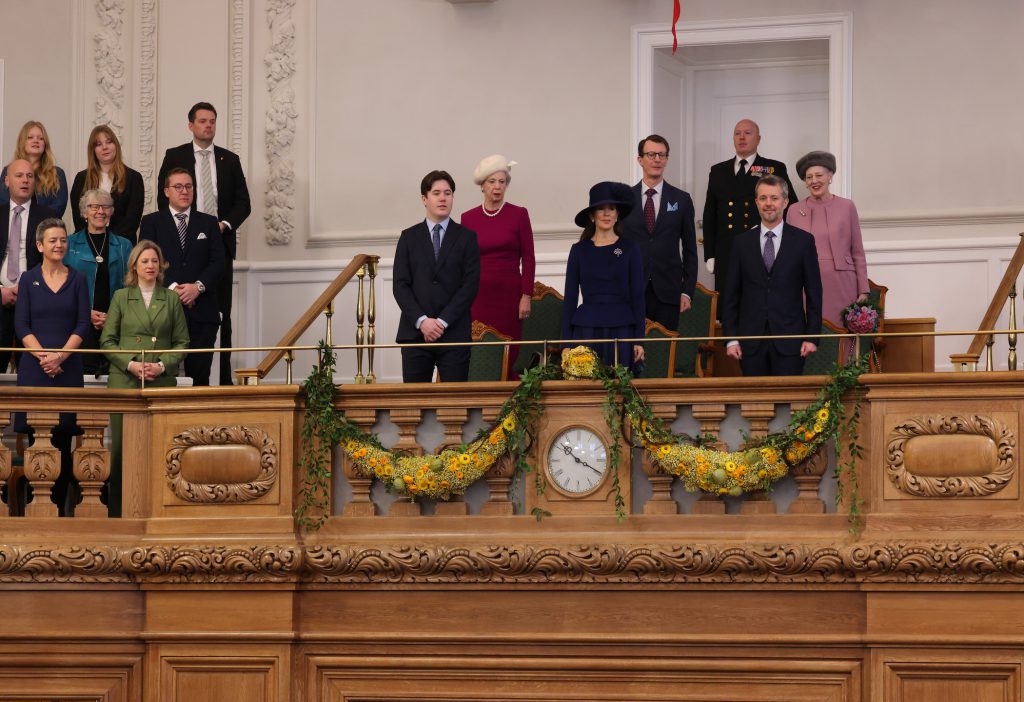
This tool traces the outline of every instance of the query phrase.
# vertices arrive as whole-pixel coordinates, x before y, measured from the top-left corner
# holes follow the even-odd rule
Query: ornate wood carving
[[[252,501],[265,495],[277,481],[279,469],[276,442],[260,428],[237,426],[197,427],[180,433],[174,437],[171,448],[166,455],[166,475],[169,487],[176,496],[185,501],[197,503],[238,503]],[[260,451],[259,474],[254,480],[240,483],[196,483],[186,480],[181,474],[181,462],[183,453],[194,446],[225,445],[250,445]]]
[[[266,84],[271,103],[265,114],[265,145],[269,168],[266,190],[264,222],[266,230],[266,240],[269,245],[286,245],[290,243],[294,229],[295,193],[295,170],[291,153],[296,132],[297,114],[295,91],[292,82],[296,69],[296,28],[291,14],[296,0],[270,0],[266,7],[266,18],[270,30],[271,42],[264,56]]]
[[[968,416],[926,416],[909,420],[897,426],[891,431],[887,445],[887,473],[895,486],[901,491],[918,497],[977,497],[989,495],[1001,491],[1015,473],[1015,438],[1009,428],[995,418],[978,415]],[[980,476],[951,476],[939,477],[916,475],[907,469],[904,462],[906,445],[915,437],[958,434],[988,436],[996,445],[997,466],[988,474]]]
[[[108,515],[107,507],[101,503],[100,495],[103,484],[110,477],[110,451],[103,446],[103,435],[110,416],[104,413],[78,413],[77,422],[83,429],[84,433],[81,446],[74,450],[74,474],[82,490],[82,500],[75,510],[75,517],[90,517],[103,518]]]
[[[124,117],[123,112],[126,96],[126,83],[125,54],[121,40],[123,32],[124,15],[126,10],[124,0],[97,0],[95,6],[96,13],[103,28],[93,34],[94,51],[93,57],[98,93],[95,103],[95,124],[107,123],[119,133],[124,133]]]
[[[27,422],[34,428],[37,439],[33,445],[24,451],[24,467],[25,475],[33,491],[32,501],[25,506],[24,513],[25,517],[58,517],[58,506],[50,499],[55,482],[59,475],[61,467],[60,451],[52,445],[48,438],[59,420],[59,413],[55,412],[28,413]]]
[[[459,547],[432,546],[238,545],[196,545],[123,547],[111,546],[52,547],[0,545],[0,583],[29,582],[158,582],[203,583],[308,582],[334,584],[390,585],[401,584],[491,585],[596,583],[646,585],[701,583],[806,583],[810,584],[891,583],[1024,583],[1024,544],[891,542],[838,545],[779,544],[774,545],[716,544],[620,546],[614,545],[558,546],[529,544]]]

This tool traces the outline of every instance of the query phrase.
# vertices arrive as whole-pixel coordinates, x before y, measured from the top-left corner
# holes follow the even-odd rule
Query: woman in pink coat
[[[822,316],[842,329],[844,325],[841,315],[842,310],[850,304],[867,298],[869,290],[866,262],[857,210],[852,201],[832,194],[829,187],[836,169],[836,161],[833,154],[822,151],[812,151],[801,158],[796,165],[796,171],[811,193],[809,197],[790,206],[787,215],[787,223],[814,234],[823,288]]]

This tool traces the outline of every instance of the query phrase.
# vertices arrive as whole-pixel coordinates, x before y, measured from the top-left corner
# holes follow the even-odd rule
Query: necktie
[[[186,213],[180,213],[175,215],[176,219],[178,220],[177,229],[181,247],[184,252],[186,244],[187,230]]]
[[[644,207],[644,217],[647,229],[649,233],[653,233],[656,221],[653,197],[656,193],[656,189],[650,188],[645,191],[647,198]]]
[[[441,224],[435,224],[432,230],[432,244],[435,257],[435,261],[439,256],[441,244]]]
[[[14,215],[11,220],[9,232],[9,244],[7,262],[7,277],[11,282],[16,282],[20,274],[20,256],[22,231],[21,214],[25,207],[18,205],[13,209]]]
[[[205,213],[217,216],[217,209],[213,189],[213,181],[210,160],[210,151],[203,150],[198,152],[201,156],[200,191],[202,206],[199,210]]]
[[[766,240],[763,252],[763,259],[766,270],[771,274],[775,259],[775,247],[773,241],[775,234],[769,230],[766,234]]]
[[[746,169],[747,163],[746,159],[741,159],[739,162],[739,167],[736,174],[737,177],[743,177],[746,173]]]

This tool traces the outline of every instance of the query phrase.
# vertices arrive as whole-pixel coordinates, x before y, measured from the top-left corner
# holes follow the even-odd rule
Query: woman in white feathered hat
[[[481,263],[479,291],[472,307],[473,319],[480,321],[517,340],[522,338],[521,323],[530,314],[535,268],[533,233],[528,212],[525,208],[506,202],[505,197],[511,178],[511,168],[515,163],[496,153],[481,160],[474,170],[474,182],[481,187],[484,198],[483,204],[461,214],[461,223],[477,233]],[[513,346],[510,350],[509,367],[513,366],[519,348]]]

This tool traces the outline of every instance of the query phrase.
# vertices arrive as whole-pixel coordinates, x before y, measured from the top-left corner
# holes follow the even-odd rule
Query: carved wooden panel
[[[85,700],[103,702],[141,702],[141,658],[137,656],[102,656],[68,652],[59,654],[31,654],[7,653],[0,665],[0,700],[17,700],[21,702],[50,702],[54,700]]]
[[[951,655],[952,660],[944,662],[916,661],[904,662],[888,661],[884,669],[884,702],[998,702],[1020,702],[1021,694],[1020,663],[1007,662],[961,662]],[[985,654],[974,653],[971,657],[979,657]]]
[[[250,702],[288,702],[288,656],[283,650],[279,656],[272,645],[255,646],[206,644],[202,645],[165,645],[157,648],[152,656],[158,660],[158,669],[146,672],[149,683],[146,688],[155,693],[152,698],[161,702],[224,702],[229,699]]]
[[[651,700],[728,700],[732,702],[860,702],[860,664],[854,661],[805,661],[739,658],[684,661],[667,659],[619,658],[613,654],[605,656],[587,656],[585,660],[551,657],[523,659],[488,655],[446,658],[439,656],[428,661],[412,658],[344,657],[316,656],[307,661],[309,699],[337,702],[384,700],[391,702],[429,702],[458,699],[462,702],[492,702],[496,700],[529,700],[533,702],[563,702],[567,700],[628,700],[635,702]]]
[[[267,432],[257,427],[235,425],[231,426],[204,426],[190,428],[175,435],[166,456],[166,475],[168,486],[176,498],[193,503],[237,503],[250,502],[266,495],[277,482],[279,470],[277,444]]]
[[[945,416],[934,415],[909,418],[891,429],[887,438],[886,469],[888,477],[899,492],[916,497],[985,497],[1003,490],[1016,473],[1015,435],[999,418],[983,415]]]

